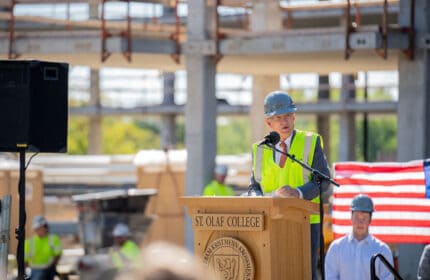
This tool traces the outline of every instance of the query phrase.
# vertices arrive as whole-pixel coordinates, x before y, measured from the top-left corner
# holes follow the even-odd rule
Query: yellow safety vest
[[[288,158],[283,168],[282,168],[274,161],[274,154],[272,150],[254,143],[253,146],[253,170],[255,180],[260,183],[264,192],[269,193],[274,191],[283,186],[288,185],[294,188],[300,187],[311,179],[311,175],[309,171],[305,169],[299,164]],[[322,139],[319,134],[297,130],[296,131],[288,153],[295,156],[295,158],[304,162],[311,166],[312,165],[317,139],[319,136],[322,147]],[[310,223],[313,224],[321,222],[318,214],[312,214],[310,218]],[[319,196],[312,200],[312,202],[319,203],[320,199]]]
[[[218,183],[215,179],[211,183],[206,186],[203,192],[203,195],[206,196],[234,196],[235,194],[232,188],[226,185]]]
[[[61,255],[62,251],[61,243],[60,238],[54,234],[50,234],[40,238],[37,234],[30,239],[25,241],[25,249],[24,247],[25,255],[25,261],[29,263],[32,268],[45,268],[49,267],[52,263],[55,257]]]
[[[129,240],[127,240],[119,250],[112,250],[111,252],[111,256],[114,267],[118,269],[121,269],[130,265],[135,264],[133,263],[139,264],[140,250],[140,248],[133,241]]]

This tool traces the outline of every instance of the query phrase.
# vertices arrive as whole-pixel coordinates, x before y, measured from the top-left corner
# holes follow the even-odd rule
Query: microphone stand
[[[17,253],[16,257],[18,270],[18,278],[16,279],[23,280],[28,279],[25,273],[24,253],[25,233],[26,216],[25,197],[25,187],[26,183],[25,170],[25,147],[19,147],[20,162],[18,191],[19,199],[19,224],[15,231],[16,237],[18,241],[17,249]]]
[[[251,180],[251,181],[248,187],[247,197],[248,196],[252,196],[250,197],[259,196],[264,196],[261,186],[258,182],[256,182],[252,175]]]
[[[324,244],[323,225],[324,211],[323,207],[322,190],[321,184],[323,180],[329,181],[332,184],[338,187],[340,185],[330,178],[330,177],[318,170],[313,168],[304,162],[295,158],[295,156],[277,149],[275,145],[271,143],[267,143],[266,145],[275,151],[285,155],[293,161],[301,165],[305,169],[311,172],[318,186],[319,190],[320,201],[319,205],[320,215],[320,259],[321,279],[323,280],[325,279],[324,264]]]

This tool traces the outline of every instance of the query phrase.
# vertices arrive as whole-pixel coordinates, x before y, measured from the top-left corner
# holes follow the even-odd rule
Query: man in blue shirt
[[[351,207],[352,232],[347,235],[332,242],[327,252],[325,260],[325,280],[366,280],[371,279],[370,268],[371,257],[375,254],[382,254],[392,266],[393,264],[393,257],[390,249],[385,243],[369,234],[369,228],[371,221],[372,214],[374,210],[373,203],[370,197],[363,194],[359,194],[352,200]],[[381,261],[378,258],[375,263],[375,272],[378,279],[383,280],[395,279],[394,277]]]

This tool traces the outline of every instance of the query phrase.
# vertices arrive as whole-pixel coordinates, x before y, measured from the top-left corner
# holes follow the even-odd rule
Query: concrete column
[[[94,116],[89,117],[88,147],[87,154],[102,154],[102,118],[98,113]],[[90,106],[94,106],[99,109],[101,108],[100,99],[100,86],[99,69],[90,69]],[[99,15],[98,8],[99,7],[98,3],[89,3],[89,19],[98,19]]]
[[[264,100],[266,95],[272,91],[279,89],[279,76],[269,76],[257,75],[253,76],[252,97],[253,97],[249,115],[250,123],[252,124],[251,129],[251,143],[257,142],[259,140],[270,130],[264,122]]]
[[[253,76],[252,102],[250,110],[250,123],[252,123],[251,130],[251,143],[255,142],[262,138],[268,131],[264,121],[264,99],[266,95],[272,91],[278,90],[280,86],[279,76],[265,76],[261,75],[259,76]],[[282,29],[282,16],[278,1],[270,0],[254,0],[252,13],[250,16],[250,29],[257,32],[272,31],[278,31]]]
[[[176,117],[172,114],[173,115],[161,115],[161,149],[168,148],[174,148],[176,144],[175,129],[175,121]],[[163,91],[164,95],[163,96],[163,100],[162,105],[175,105],[174,99],[175,87],[175,73],[169,72],[163,74],[163,86],[164,84]]]
[[[355,113],[354,113],[344,111],[340,113],[340,135],[339,144],[339,161],[344,161],[355,160],[355,139],[356,135],[355,130]],[[350,101],[355,100],[355,94],[354,77],[351,75],[342,75],[342,79],[341,98],[342,103],[346,105]]]
[[[398,146],[398,161],[405,161],[428,158],[430,157],[430,109],[430,67],[430,53],[429,49],[420,44],[425,41],[424,36],[428,37],[428,33],[430,29],[430,2],[427,0],[415,0],[415,19],[416,43],[415,56],[412,62],[401,53],[399,53],[399,83],[398,126],[397,132]],[[401,276],[405,279],[416,279],[417,270],[419,259],[425,244],[399,244],[399,269]],[[406,27],[410,26],[410,1],[400,0],[399,26]]]
[[[99,3],[96,2],[92,2],[88,4],[89,6],[89,18],[92,19],[97,19],[99,17],[99,13],[98,9],[99,7]]]
[[[324,150],[328,160],[330,163],[330,114],[318,114],[317,117],[317,130],[320,134],[324,141]],[[318,101],[320,102],[329,101],[330,96],[329,77],[328,75],[319,75]]]
[[[253,8],[252,13],[250,19],[250,29],[253,31],[278,31],[282,29],[282,13],[279,5],[279,1],[271,0],[253,0]]]
[[[211,179],[213,172],[217,147],[216,120],[217,111],[216,106],[215,86],[216,64],[215,56],[206,54],[202,51],[186,51],[187,88],[187,101],[185,111],[185,115],[186,127],[185,131],[187,154],[186,189],[186,195],[198,195],[202,193],[203,188]],[[213,39],[216,12],[215,1],[188,0],[188,15],[187,44],[194,44],[199,47],[202,41]],[[193,237],[191,221],[186,219],[186,245],[188,249],[193,249]]]
[[[88,154],[102,154],[102,118],[100,114],[101,103],[100,100],[100,92],[99,69],[91,69],[90,74],[90,106],[93,106],[97,108],[97,112],[95,116],[91,116],[89,119],[88,145]]]

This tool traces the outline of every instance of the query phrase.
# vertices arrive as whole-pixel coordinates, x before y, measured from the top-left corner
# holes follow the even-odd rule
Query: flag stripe
[[[372,215],[372,221],[369,231],[377,237],[386,242],[430,243],[430,198],[430,159],[399,163],[392,162],[384,163],[368,163],[346,162],[334,164],[335,175],[334,180],[339,183],[340,187],[334,189],[332,211],[332,225],[335,238],[351,232],[351,216],[350,205],[353,198],[360,193],[365,193],[373,199],[375,211]]]
[[[387,211],[398,211],[417,212],[429,212],[430,214],[430,206],[414,205],[378,205],[375,209],[376,212]],[[345,211],[349,212],[350,210],[350,206],[348,205],[340,205],[338,204],[332,207],[333,211]]]
[[[378,226],[395,226],[420,227],[429,227],[430,229],[430,221],[428,220],[405,220],[377,219],[379,220],[374,220],[372,221],[372,225],[373,227]],[[349,219],[334,219],[331,221],[337,225],[346,226],[351,226],[351,220]]]
[[[429,228],[427,227],[402,227],[380,226],[374,226],[376,227],[371,226],[368,231],[372,234],[382,234],[386,235],[391,234],[404,234],[416,236],[417,235],[424,235],[428,234]],[[332,227],[334,228],[336,233],[345,234],[350,232],[351,227],[349,226],[339,226],[337,225]],[[395,231],[397,232],[392,232]],[[429,238],[430,240],[430,235]]]
[[[399,185],[393,186],[367,185],[361,184],[360,186],[359,184],[360,191],[383,192],[387,192],[388,189],[391,192],[396,192],[394,193],[400,192],[405,193],[403,192],[420,193],[424,193],[424,191],[422,187],[422,183],[421,185]],[[342,189],[339,190],[335,193],[357,193],[357,185],[353,185],[346,184],[342,185]]]
[[[378,239],[383,240],[388,243],[430,243],[430,239],[429,236],[425,235],[418,235],[414,236],[408,235],[397,235],[393,234],[387,235],[382,235],[378,234],[380,235],[375,235]],[[335,233],[334,236],[335,239],[342,237],[345,234],[339,234]]]
[[[423,163],[422,161],[411,165],[407,165],[401,166],[394,164],[390,166],[388,164],[383,166],[379,165],[374,165],[368,164],[364,165],[356,164],[347,164],[347,163],[335,166],[335,172],[338,173],[344,171],[353,172],[357,172],[364,173],[362,172],[377,173],[390,173],[394,172],[398,173],[403,172],[421,172]]]
[[[409,181],[414,179],[416,180],[425,179],[425,175],[421,172],[394,173],[351,173],[347,172],[349,173],[337,173],[337,176],[338,180],[346,179],[361,180],[366,180],[378,182],[383,181],[392,181],[405,180],[403,179],[409,180]]]
[[[378,180],[360,179],[348,178],[344,178],[336,177],[335,180],[338,184],[343,185],[349,184],[350,185],[370,185],[375,186],[373,185],[382,186],[386,186],[407,185],[424,185],[425,183],[425,179],[423,175],[422,179],[410,179],[388,180],[384,180],[386,181]]]
[[[387,211],[383,211],[381,212],[374,212],[372,216],[373,221],[380,219],[404,220],[412,219],[417,220],[426,220],[426,219],[430,220],[430,213],[426,212],[417,212]],[[332,218],[335,219],[349,219],[351,218],[351,214],[348,210],[348,212],[344,211],[333,211],[332,214]]]
[[[365,191],[363,190],[364,191],[359,191],[355,193],[345,193],[347,194],[340,193],[336,194],[335,198],[351,198],[351,199],[356,195],[360,193],[365,193],[371,197],[374,198],[389,198],[387,197],[394,198],[420,198],[424,199],[426,194],[422,193],[407,193],[409,192],[397,193],[384,192],[378,193]]]
[[[372,200],[375,205],[375,207],[379,207],[379,205],[411,205],[430,206],[430,201],[429,199],[425,199],[419,198],[421,199],[411,198],[378,198],[373,197]],[[333,201],[334,206],[341,205],[345,205],[350,206],[352,198],[356,195],[352,195],[352,196],[345,198],[335,198]]]

